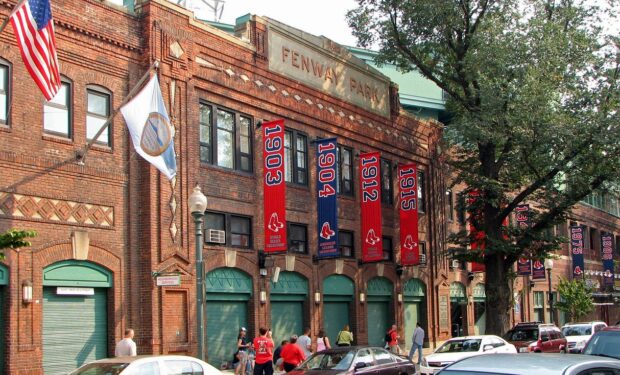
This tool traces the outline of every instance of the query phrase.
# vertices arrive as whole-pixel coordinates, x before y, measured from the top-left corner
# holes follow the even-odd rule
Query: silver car
[[[214,367],[202,361],[192,357],[172,355],[162,355],[159,356],[116,357],[98,360],[84,365],[70,373],[70,375],[167,375],[172,374],[195,375],[222,375],[222,372]]]
[[[524,354],[499,354],[475,356],[464,359],[444,368],[439,374],[444,375],[484,375],[489,374],[502,375],[615,375],[620,374],[620,360],[584,355],[569,355],[550,353],[528,353]]]

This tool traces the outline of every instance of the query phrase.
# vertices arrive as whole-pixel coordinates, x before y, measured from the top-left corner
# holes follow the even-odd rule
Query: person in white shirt
[[[116,344],[115,353],[115,357],[128,356],[136,356],[137,354],[136,344],[133,340],[134,334],[134,330],[130,328],[126,329],[124,334],[124,338]]]
[[[306,327],[303,333],[305,333],[297,339],[296,345],[300,346],[304,353],[306,358],[308,358],[312,353],[312,341],[310,337],[309,338],[310,331],[310,327]]]

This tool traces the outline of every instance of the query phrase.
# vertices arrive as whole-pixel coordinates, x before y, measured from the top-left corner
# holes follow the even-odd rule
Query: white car
[[[70,373],[70,375],[97,375],[101,374],[112,375],[156,375],[179,374],[222,375],[222,372],[214,367],[198,359],[186,356],[166,355],[159,356],[150,356],[118,357],[110,358],[94,361],[84,365]]]
[[[444,367],[464,358],[478,355],[494,353],[517,353],[516,347],[496,335],[480,335],[478,336],[470,336],[453,338],[447,341],[428,356],[423,357],[419,372],[423,375],[432,375],[443,369]]]
[[[581,353],[586,344],[593,334],[608,326],[605,322],[599,321],[592,321],[594,322],[572,323],[565,324],[561,329],[567,340],[568,352],[571,353]]]

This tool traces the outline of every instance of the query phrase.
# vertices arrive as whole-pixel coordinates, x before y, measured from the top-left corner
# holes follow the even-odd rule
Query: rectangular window
[[[289,223],[288,229],[289,243],[289,251],[294,253],[307,254],[307,225]]]
[[[252,172],[252,119],[239,113],[202,102],[200,104],[199,122],[200,130],[199,138],[200,148],[200,157],[202,162],[216,165],[225,168],[248,172]]]
[[[243,216],[223,213],[207,212],[205,215],[205,243],[242,248],[252,248],[252,243],[251,218]]]
[[[447,190],[446,193],[446,206],[447,212],[446,214],[447,218],[450,222],[454,221],[454,206],[453,195],[452,190]]]
[[[600,248],[600,238],[598,234],[598,231],[594,228],[590,228],[590,239],[589,237],[590,249],[594,250],[592,255],[595,257],[599,254]]]
[[[620,236],[618,235],[616,236],[615,237],[615,246],[614,251],[615,249],[615,254],[618,256],[620,256]]]
[[[534,298],[533,304],[534,310],[534,319],[535,321],[544,322],[545,320],[544,298],[545,294],[544,292],[537,292],[535,291],[533,296]]]
[[[349,196],[354,196],[353,183],[353,153],[352,149],[344,146],[339,145],[337,154],[338,158],[338,178],[337,186],[338,194]]]
[[[71,98],[70,85],[66,82],[62,82],[60,89],[53,99],[44,103],[44,132],[68,138],[72,138],[71,119]]]
[[[463,193],[458,193],[457,204],[457,219],[460,226],[465,225],[466,217],[466,206],[465,208],[466,203],[465,198]]]
[[[384,236],[383,239],[382,243],[383,247],[383,260],[386,261],[392,261],[393,259],[393,250],[392,237],[390,237]]]
[[[423,213],[426,211],[425,208],[425,198],[424,194],[425,190],[425,172],[420,170],[418,170],[418,212]]]
[[[392,164],[390,160],[381,159],[381,199],[382,203],[389,205],[393,204],[392,189]]]
[[[0,64],[0,124],[8,124],[8,101],[10,96],[9,89],[9,76],[10,68],[8,65]]]
[[[108,94],[92,90],[87,90],[87,110],[86,123],[87,139],[91,141],[101,127],[107,120],[110,114],[110,95]],[[110,123],[103,131],[96,141],[96,143],[111,146],[111,140]]]
[[[296,131],[292,130],[286,130],[284,142],[285,144],[285,181],[301,185],[307,185],[308,179],[307,156],[308,152],[307,147],[307,136]]]
[[[354,257],[354,232],[339,230],[339,245],[342,258],[343,257],[350,257],[350,258]]]
[[[425,266],[427,262],[426,255],[426,244],[427,243],[419,241],[419,256],[420,264],[421,266]]]

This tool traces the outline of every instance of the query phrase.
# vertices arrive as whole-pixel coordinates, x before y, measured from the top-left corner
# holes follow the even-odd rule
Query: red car
[[[524,322],[516,325],[509,331],[505,334],[504,339],[514,345],[519,353],[530,352],[543,353],[566,353],[567,345],[567,341],[559,328],[553,324],[545,324],[538,322]]]

